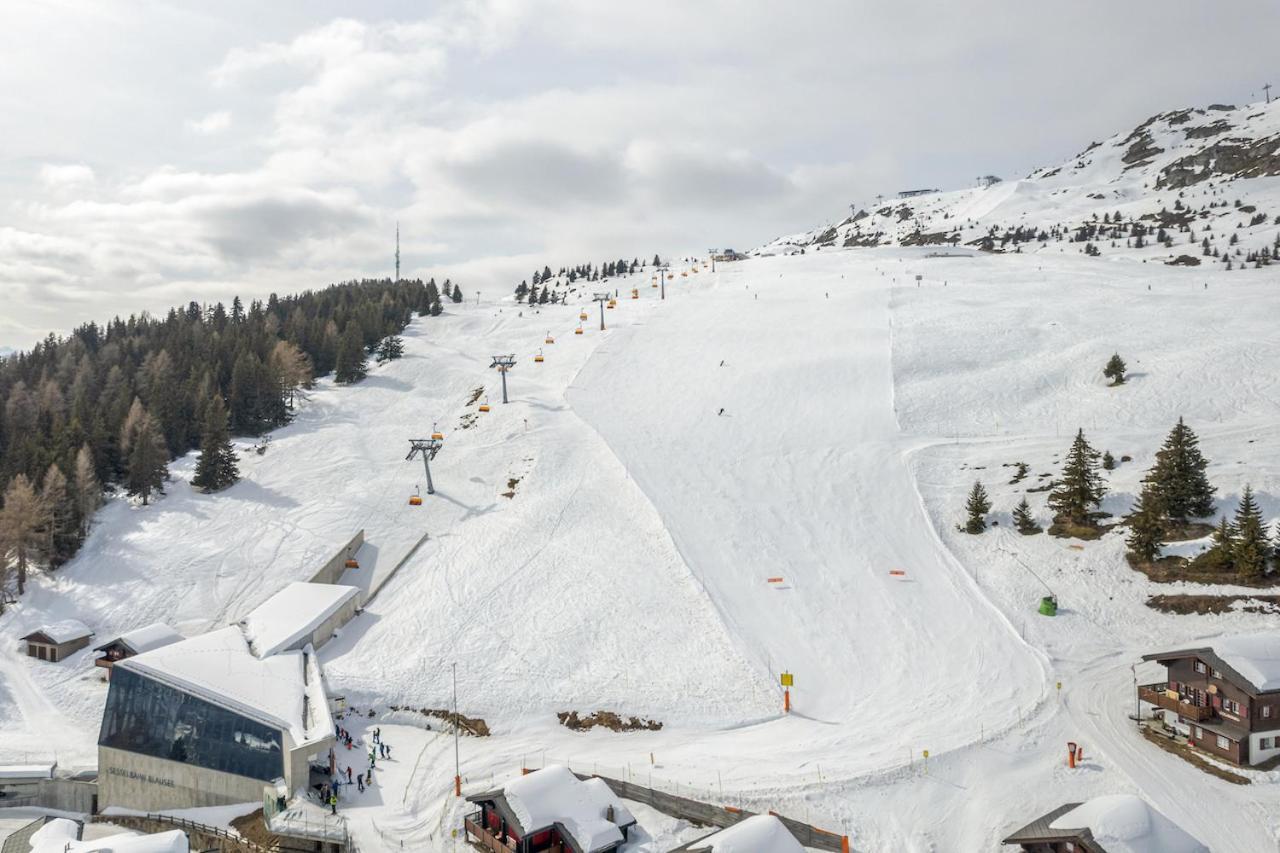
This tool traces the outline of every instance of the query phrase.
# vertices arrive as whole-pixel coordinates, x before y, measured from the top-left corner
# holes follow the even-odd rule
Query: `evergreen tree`
[[[1105,492],[1105,485],[1098,470],[1099,454],[1088,443],[1080,428],[1066,457],[1061,479],[1056,481],[1047,501],[1057,518],[1064,518],[1075,524],[1087,524],[1091,522],[1090,512],[1098,506]]]
[[[137,416],[131,411],[130,420],[126,422],[127,431],[122,445],[127,453],[125,483],[127,495],[141,497],[143,505],[148,505],[152,493],[164,494],[164,484],[168,477],[167,461],[170,455],[156,421],[135,401],[139,411]]]
[[[48,526],[48,511],[25,474],[18,474],[10,482],[4,493],[4,506],[0,513],[0,562],[6,569],[11,564],[16,566],[18,594],[24,594],[29,568],[40,553],[43,532]]]
[[[1235,570],[1242,581],[1260,581],[1266,575],[1272,546],[1258,506],[1250,487],[1246,484],[1233,523],[1234,537],[1231,550]]]
[[[1109,471],[1114,470],[1116,466],[1116,462],[1114,457],[1109,450],[1103,452],[1102,459],[1102,465],[1103,469]]]
[[[220,491],[240,479],[235,450],[229,438],[227,411],[219,396],[214,395],[206,407],[205,420],[203,427],[201,450],[191,484],[205,492]]]
[[[1190,517],[1206,517],[1214,513],[1213,495],[1216,490],[1209,483],[1206,475],[1207,461],[1200,451],[1197,437],[1181,417],[1156,455],[1155,463],[1143,481],[1151,485],[1159,495],[1168,520],[1183,521]]]
[[[1104,376],[1111,380],[1111,385],[1117,385],[1124,384],[1125,380],[1126,367],[1125,363],[1116,352],[1107,363],[1104,369]]]
[[[1013,511],[1013,521],[1018,532],[1024,535],[1033,535],[1042,531],[1042,527],[1036,522],[1025,495]]]
[[[367,375],[367,362],[361,333],[357,323],[349,320],[340,340],[335,371],[335,381],[341,384],[352,384],[361,380]]]
[[[1159,558],[1163,534],[1163,510],[1160,504],[1158,495],[1148,487],[1139,496],[1129,517],[1130,532],[1127,542],[1131,556],[1142,562],[1149,563]]]
[[[381,364],[401,358],[404,352],[404,348],[403,339],[396,335],[389,335],[380,342],[377,351],[377,362]]]
[[[539,288],[535,285],[530,287],[527,300],[530,305],[536,304],[539,294]]]
[[[434,317],[438,316],[442,313],[443,309],[442,303],[440,297],[437,295],[432,302],[430,308],[430,315]]]
[[[985,515],[990,512],[991,506],[985,489],[980,482],[976,481],[973,486],[967,498],[966,505],[967,520],[964,528],[967,533],[974,534],[983,532],[986,528]]]
[[[455,285],[452,292],[452,301],[456,304],[463,302],[463,294],[460,286]]]

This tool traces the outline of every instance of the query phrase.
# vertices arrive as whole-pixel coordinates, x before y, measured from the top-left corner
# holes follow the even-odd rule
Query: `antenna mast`
[[[395,261],[395,278],[397,284],[400,280],[400,239],[399,224],[397,220],[396,227],[396,238]]]

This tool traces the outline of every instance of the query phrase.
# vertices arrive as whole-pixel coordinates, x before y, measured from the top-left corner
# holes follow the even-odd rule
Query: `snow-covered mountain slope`
[[[1072,253],[1002,254],[889,247],[754,259],[677,277],[663,303],[644,277],[599,327],[594,305],[578,336],[578,307],[461,306],[406,335],[408,354],[352,388],[320,387],[263,453],[243,456],[244,481],[218,496],[192,493],[185,459],[167,496],[148,508],[109,504],[83,553],[0,618],[0,758],[91,762],[105,688],[86,651],[54,666],[21,657],[16,638],[44,620],[77,616],[105,635],[164,619],[191,633],[234,622],[287,582],[307,577],[361,526],[367,531],[361,571],[382,575],[427,531],[431,537],[322,653],[331,692],[359,707],[446,708],[456,661],[461,711],[486,718],[494,736],[462,741],[465,790],[485,789],[527,766],[556,762],[791,816],[852,835],[857,851],[996,851],[1001,835],[1059,804],[1109,793],[1138,792],[1217,852],[1272,850],[1280,829],[1280,773],[1251,772],[1252,786],[1231,786],[1146,743],[1131,727],[1134,677],[1156,681],[1160,672],[1130,668],[1144,652],[1232,632],[1277,629],[1280,616],[1251,613],[1175,617],[1144,606],[1159,587],[1126,567],[1117,533],[1090,544],[1014,534],[1007,515],[1025,487],[1008,484],[1012,461],[1050,472],[1079,425],[1097,445],[1134,458],[1111,473],[1107,511],[1125,512],[1156,446],[1179,414],[1199,432],[1224,509],[1252,482],[1269,521],[1280,513],[1274,371],[1280,340],[1272,331],[1279,293],[1269,275],[1098,262]],[[464,808],[451,795],[453,745],[397,716],[397,753],[375,798],[349,808],[362,848],[448,849]],[[604,709],[662,720],[661,731],[575,733],[556,723],[555,711]],[[433,466],[438,493],[416,509],[406,503],[423,472],[403,454],[435,422],[447,438]],[[965,492],[976,478],[988,485],[999,526],[979,537],[956,532]],[[502,406],[490,355],[516,352],[511,404]],[[1133,369],[1126,386],[1106,388],[1100,369],[1117,349]],[[1044,587],[1024,566],[1033,566],[1063,604],[1055,619],[1034,612]],[[783,715],[778,673],[795,673],[794,713]],[[1086,745],[1086,767],[1066,770],[1065,741]],[[494,411],[479,415],[471,395],[483,385]],[[1032,509],[1044,519],[1043,493],[1031,493]]]
[[[782,238],[756,250],[756,254],[779,254],[807,250],[884,245],[972,246],[990,251],[1095,254],[1103,258],[1123,257],[1158,263],[1241,267],[1270,262],[1280,243],[1280,103],[1232,107],[1216,105],[1201,109],[1184,109],[1152,116],[1134,129],[1093,144],[1063,164],[1035,171],[1023,179],[990,183],[974,188],[860,202],[844,221]]]

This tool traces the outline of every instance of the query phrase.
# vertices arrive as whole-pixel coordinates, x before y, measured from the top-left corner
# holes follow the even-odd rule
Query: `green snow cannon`
[[[1041,615],[1050,616],[1056,616],[1058,604],[1055,596],[1050,595],[1042,598],[1039,605],[1038,611]]]

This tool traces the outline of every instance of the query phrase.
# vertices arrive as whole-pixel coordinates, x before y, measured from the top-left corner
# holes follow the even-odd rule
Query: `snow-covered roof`
[[[36,630],[21,639],[27,639],[38,633],[47,636],[54,644],[61,644],[92,636],[94,632],[83,623],[75,619],[65,619],[60,621],[41,626]]]
[[[97,647],[94,651],[101,651],[110,646],[118,643],[125,646],[132,654],[141,654],[172,643],[181,641],[185,638],[171,627],[163,623],[157,622],[122,634]]]
[[[693,850],[709,850],[715,853],[804,853],[804,849],[778,818],[772,815],[754,815],[688,846]]]
[[[292,647],[301,642],[361,591],[357,587],[318,583],[294,582],[281,589],[249,613],[242,623],[255,653],[262,658]]]
[[[60,818],[51,820],[33,834],[30,840],[30,853],[189,853],[190,848],[187,837],[181,830],[173,830],[156,834],[144,835],[128,832],[110,836],[81,841],[79,828],[75,821]]]
[[[562,825],[581,849],[589,853],[623,841],[619,826],[634,823],[634,818],[602,780],[581,781],[566,766],[552,765],[513,780],[503,788],[503,795],[521,825],[527,831],[533,831],[558,823]],[[605,817],[608,806],[613,806],[615,823]]]
[[[1109,853],[1208,853],[1209,849],[1148,804],[1138,796],[1125,794],[1098,797],[1081,804],[1057,817],[1050,825],[1055,830],[1089,830],[1094,841]]]
[[[293,651],[260,658],[252,653],[241,629],[235,625],[165,646],[118,662],[116,666],[134,671],[266,723],[289,731],[295,742],[300,743],[307,739],[304,715],[307,686],[304,674],[303,652]]]
[[[1213,652],[1260,691],[1280,690],[1280,635],[1270,633],[1220,638],[1210,645]]]
[[[48,763],[43,764],[28,764],[0,765],[0,780],[25,779],[51,779],[55,765]]]

